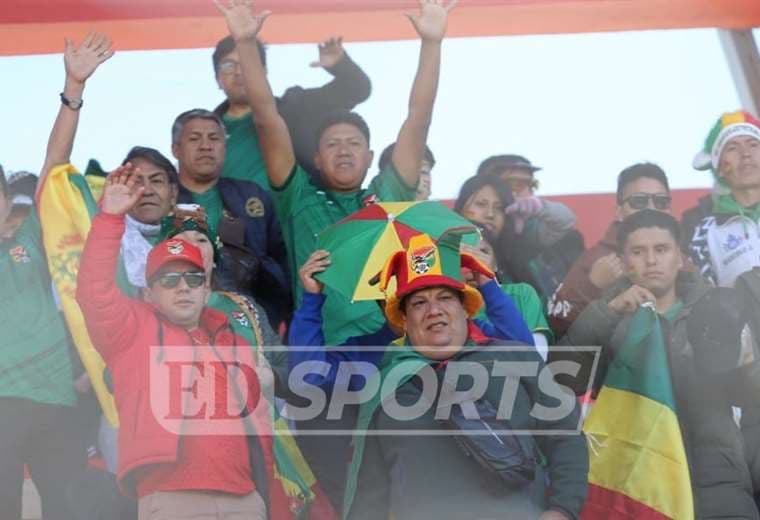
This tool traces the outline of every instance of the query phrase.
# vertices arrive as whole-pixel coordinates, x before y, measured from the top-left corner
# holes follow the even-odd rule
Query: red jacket
[[[83,313],[91,340],[105,361],[112,375],[115,400],[120,421],[118,481],[123,490],[133,496],[138,469],[154,463],[170,463],[176,460],[180,436],[164,428],[156,418],[151,406],[150,383],[149,379],[151,364],[161,363],[163,348],[192,346],[192,341],[187,331],[164,320],[154,306],[126,296],[118,289],[115,281],[124,226],[124,217],[100,213],[93,220],[81,259],[77,285],[77,301]],[[225,315],[207,307],[201,317],[201,326],[209,333],[222,361],[253,362],[243,358],[252,352],[245,340],[234,334]],[[271,435],[257,435],[259,449],[252,449],[260,455],[257,470],[265,469],[270,519],[291,518],[284,491],[274,475]],[[257,432],[272,432],[268,412],[251,415]],[[150,351],[154,345],[159,349]]]
[[[592,283],[589,276],[593,264],[599,259],[617,251],[617,234],[619,222],[615,221],[611,224],[601,241],[585,252],[578,258],[553,296],[549,304],[548,318],[550,327],[554,333],[556,338],[560,338],[564,336],[572,323],[590,302],[601,297],[603,291]]]

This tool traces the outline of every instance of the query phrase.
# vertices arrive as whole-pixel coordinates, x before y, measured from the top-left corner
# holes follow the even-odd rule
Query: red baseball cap
[[[168,263],[178,261],[186,261],[196,266],[201,270],[205,270],[205,267],[200,249],[194,245],[181,239],[173,238],[161,242],[154,246],[149,253],[147,258],[146,273],[146,280],[150,281],[159,270]]]

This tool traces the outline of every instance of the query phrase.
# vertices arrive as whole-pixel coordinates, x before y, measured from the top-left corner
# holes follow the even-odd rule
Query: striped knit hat
[[[207,216],[205,208],[197,204],[177,204],[173,212],[162,218],[161,222],[160,235],[161,239],[165,240],[173,238],[186,231],[197,231],[205,235],[208,239],[212,246],[214,254],[214,261],[219,262],[222,243],[218,235],[209,228]]]
[[[703,150],[696,155],[693,162],[693,167],[698,170],[706,170],[710,169],[717,174],[722,151],[729,140],[738,136],[750,136],[760,140],[760,121],[746,111],[738,111],[729,113],[724,113],[718,120],[711,130],[705,142]]]

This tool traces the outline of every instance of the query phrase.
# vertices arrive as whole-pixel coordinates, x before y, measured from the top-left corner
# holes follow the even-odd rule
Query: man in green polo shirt
[[[84,468],[86,460],[84,448],[72,434],[74,409],[77,399],[73,384],[67,332],[51,291],[51,282],[42,245],[40,226],[35,212],[31,211],[20,226],[11,233],[4,232],[11,204],[4,172],[0,170],[0,286],[0,408],[0,518],[21,518],[24,465],[28,465],[41,497],[43,515],[47,518],[74,519],[66,501],[66,490],[72,475]]]
[[[277,109],[277,105],[267,80],[256,43],[256,38],[268,13],[255,13],[247,2],[231,0],[229,6],[218,4],[225,17],[239,55],[244,79],[266,166],[276,210],[280,220],[287,249],[290,272],[294,274],[316,248],[317,234],[329,226],[373,201],[414,201],[439,79],[441,44],[446,30],[448,14],[455,2],[445,6],[432,0],[422,0],[420,13],[409,17],[422,42],[419,65],[412,89],[408,115],[401,128],[390,163],[386,169],[376,176],[365,191],[361,187],[373,159],[373,153],[369,147],[369,129],[361,116],[350,112],[333,112],[319,125],[317,151],[313,160],[320,173],[320,181],[315,181],[297,164],[292,141],[287,125]],[[374,302],[352,302],[328,288],[326,304],[323,308],[324,328],[327,345],[335,345],[350,337],[375,332],[385,321]],[[292,281],[296,302],[300,303],[302,290],[298,277],[292,276]]]

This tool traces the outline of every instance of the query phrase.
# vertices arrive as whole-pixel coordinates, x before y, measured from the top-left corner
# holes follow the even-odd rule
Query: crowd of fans
[[[760,122],[745,111],[724,114],[709,133],[693,167],[713,172],[714,190],[678,222],[673,214],[667,173],[654,163],[633,164],[617,175],[616,217],[600,242],[587,248],[570,208],[537,195],[541,168],[519,154],[486,157],[462,186],[452,209],[477,229],[477,241],[433,239],[424,232],[410,238],[406,250],[391,251],[375,281],[385,293],[384,301],[357,301],[319,278],[327,270],[347,270],[319,245],[320,232],[375,203],[424,201],[430,197],[436,159],[426,144],[438,86],[442,42],[453,2],[421,0],[419,13],[408,16],[421,41],[418,67],[398,137],[378,157],[378,173],[361,188],[374,160],[367,123],[353,109],[371,95],[371,80],[346,53],[339,37],[320,44],[318,64],[334,78],[314,90],[295,86],[275,98],[266,77],[266,48],[257,37],[269,13],[255,11],[249,0],[233,0],[217,4],[231,31],[212,52],[213,72],[226,98],[215,110],[192,109],[178,115],[170,130],[174,160],[138,143],[109,175],[93,159],[82,175],[70,162],[87,81],[114,52],[108,36],[93,34],[64,46],[65,85],[40,174],[0,172],[0,344],[0,519],[20,520],[25,467],[39,491],[44,519],[321,518],[536,518],[554,520],[582,518],[588,491],[590,449],[582,432],[564,436],[551,431],[576,430],[582,419],[580,403],[596,398],[640,308],[651,306],[661,318],[668,366],[691,481],[694,518],[760,518],[755,499],[760,488],[760,379],[757,338],[760,333]],[[452,434],[425,436],[414,432],[461,427],[462,416],[443,425],[432,411],[405,422],[373,402],[346,406],[338,418],[323,410],[302,421],[287,420],[284,410],[301,405],[304,394],[291,377],[302,363],[322,363],[329,368],[300,380],[327,393],[355,390],[372,377],[346,378],[339,366],[346,361],[377,369],[383,381],[392,368],[405,373],[391,389],[400,405],[413,406],[422,393],[417,376],[430,366],[438,376],[452,359],[478,364],[577,362],[581,372],[572,378],[556,377],[575,404],[565,417],[538,421],[529,410],[547,404],[536,375],[517,387],[508,430],[543,430],[544,435],[506,436],[511,448],[508,472],[496,472]],[[225,367],[213,377],[226,383],[230,365],[267,366],[272,377],[244,378],[236,388],[258,397],[224,432],[167,427],[155,411],[155,369],[181,347],[190,347],[195,360]],[[484,390],[487,401],[498,402],[507,384],[492,377]],[[235,398],[215,383],[210,389],[222,407]],[[409,435],[363,436],[365,430],[405,430]],[[601,345],[599,359],[573,346]]]

